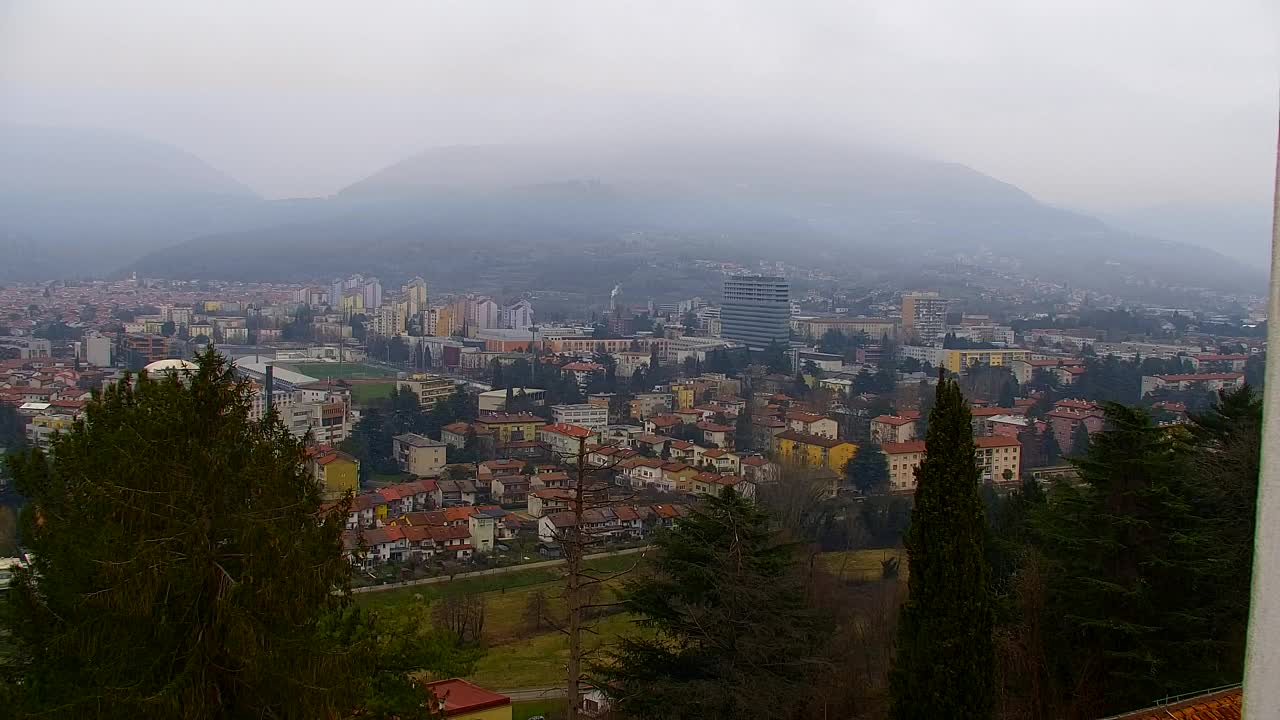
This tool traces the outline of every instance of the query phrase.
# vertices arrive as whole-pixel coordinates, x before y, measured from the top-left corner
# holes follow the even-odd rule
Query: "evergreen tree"
[[[897,656],[890,674],[891,716],[896,720],[925,718],[990,719],[994,710],[994,651],[992,637],[994,615],[986,547],[986,531],[969,407],[954,380],[940,378],[930,419],[924,459],[916,471],[915,505],[906,541],[909,561],[908,598],[900,612]]]
[[[1083,458],[1088,454],[1090,443],[1090,437],[1087,426],[1082,421],[1073,428],[1072,435],[1072,439],[1071,458]]]
[[[846,465],[844,470],[847,482],[864,495],[873,495],[887,492],[890,480],[888,463],[878,444],[868,442],[860,445],[854,456]]]
[[[1040,452],[1046,466],[1054,466],[1060,462],[1062,454],[1055,433],[1051,427],[1046,427],[1040,437]]]
[[[1198,441],[1193,467],[1195,475],[1203,484],[1204,499],[1197,501],[1195,507],[1214,520],[1218,547],[1222,549],[1223,561],[1214,567],[1216,581],[1203,585],[1206,604],[1213,608],[1211,636],[1222,642],[1218,662],[1228,677],[1240,677],[1243,673],[1242,664],[1248,618],[1262,434],[1262,398],[1245,384],[1237,390],[1221,393],[1217,403],[1209,412],[1192,415],[1192,429]]]
[[[1216,575],[1225,557],[1213,524],[1202,515],[1203,488],[1190,470],[1191,451],[1185,430],[1156,427],[1144,411],[1110,402],[1106,407],[1106,429],[1094,435],[1086,456],[1072,459],[1080,474],[1080,483],[1059,482],[1053,487],[1049,501],[1034,517],[1035,536],[1052,568],[1049,587],[1050,646],[1046,655],[1058,660],[1058,676],[1078,704],[1077,712],[1096,716],[1147,705],[1157,698],[1240,680],[1238,674],[1210,659],[1219,655],[1219,639],[1214,637],[1213,606],[1204,603],[1204,594],[1217,592]]]
[[[82,419],[56,440],[49,457],[35,451],[13,463],[18,487],[30,500],[22,515],[23,532],[35,558],[32,571],[19,570],[1,615],[14,651],[0,666],[0,699],[13,715],[108,718],[169,717],[198,718],[423,717],[422,692],[406,672],[392,671],[372,619],[352,603],[349,588],[351,569],[340,540],[349,500],[322,512],[319,489],[305,466],[304,446],[271,415],[261,423],[249,420],[249,385],[235,379],[230,365],[211,349],[197,358],[198,369],[186,374],[123,381],[96,395]]]
[[[809,606],[801,565],[795,559],[793,546],[780,543],[769,529],[768,515],[729,489],[719,497],[710,497],[672,530],[658,537],[654,572],[625,584],[625,607],[640,618],[640,625],[653,633],[622,638],[611,658],[594,669],[618,713],[627,718],[734,720],[740,718],[785,719],[810,717],[802,702],[819,670],[828,625],[825,617]]]

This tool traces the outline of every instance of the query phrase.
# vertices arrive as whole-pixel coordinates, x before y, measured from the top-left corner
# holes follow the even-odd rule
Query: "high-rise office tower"
[[[927,345],[940,341],[945,333],[948,302],[936,292],[909,292],[902,295],[902,321],[904,333],[908,339]]]
[[[751,350],[762,350],[775,341],[785,346],[789,339],[790,298],[788,281],[781,277],[755,276],[741,276],[725,279],[724,295],[720,310],[721,334],[722,339],[743,343]]]

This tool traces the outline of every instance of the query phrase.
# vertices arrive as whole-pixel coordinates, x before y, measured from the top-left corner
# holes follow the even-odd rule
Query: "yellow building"
[[[461,679],[456,678],[428,683],[426,687],[436,701],[438,713],[449,720],[512,720],[512,703],[510,697],[493,692]]]
[[[484,430],[492,432],[496,443],[500,443],[537,440],[538,429],[546,424],[545,420],[529,413],[495,413],[481,416],[476,422],[478,432]]]
[[[674,408],[673,406],[673,410],[680,410],[689,409],[693,407],[695,403],[695,388],[693,384],[674,384],[670,386]]]
[[[313,476],[320,487],[323,500],[327,502],[338,500],[349,492],[354,495],[359,491],[359,461],[346,453],[325,448],[312,454],[311,467]]]
[[[1031,351],[1016,349],[951,349],[943,351],[942,360],[942,366],[950,372],[959,373],[972,366],[982,364],[997,366],[1012,366],[1012,362],[1031,360]]]
[[[845,466],[857,452],[857,445],[847,441],[800,433],[793,430],[787,430],[775,435],[778,457],[781,462],[802,465],[808,467],[822,467],[842,474]]]

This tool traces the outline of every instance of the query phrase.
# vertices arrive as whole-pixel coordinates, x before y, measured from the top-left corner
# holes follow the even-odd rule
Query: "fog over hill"
[[[136,267],[147,274],[180,274],[189,267],[214,275],[251,272],[266,276],[313,277],[359,267],[393,276],[418,273],[447,285],[473,274],[496,275],[508,284],[527,285],[569,266],[599,272],[588,258],[639,252],[633,260],[674,255],[728,259],[750,256],[862,266],[909,267],[927,257],[982,254],[1026,272],[1085,284],[1118,283],[1136,277],[1177,284],[1223,286],[1258,285],[1266,279],[1235,261],[1199,247],[1150,239],[1114,229],[1093,217],[1044,205],[1019,189],[964,166],[841,145],[762,138],[754,142],[705,141],[635,144],[544,144],[446,147],[428,150],[351,185],[326,202],[342,219],[204,238],[145,258]],[[569,273],[566,282],[591,282],[580,274]]]
[[[587,290],[625,280],[663,290],[646,267],[670,258],[781,259],[848,270],[901,269],[965,255],[1032,275],[1103,287],[1141,278],[1167,283],[1224,287],[1261,286],[1264,275],[1209,250],[1120,231],[1090,216],[1045,205],[1018,188],[964,166],[840,144],[782,138],[624,143],[567,143],[445,147],[425,151],[354,183],[330,198],[270,202],[182,150],[134,138],[86,131],[7,128],[0,135],[0,248],[10,258],[0,277],[35,278],[131,271],[151,276],[256,279],[316,279],[351,271],[377,272],[390,280],[419,273],[441,287],[475,284],[516,289],[547,287]]]

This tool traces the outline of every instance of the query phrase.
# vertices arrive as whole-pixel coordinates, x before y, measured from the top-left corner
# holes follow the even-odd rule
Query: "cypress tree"
[[[900,612],[897,653],[890,675],[891,717],[900,720],[927,718],[972,719],[991,718],[994,708],[994,653],[992,635],[994,615],[986,548],[986,530],[969,408],[955,381],[940,377],[929,422],[925,457],[916,472],[915,504],[906,541],[909,561],[908,598]]]
[[[344,555],[341,537],[348,501],[323,511],[319,490],[305,464],[304,446],[271,415],[259,423],[249,418],[249,388],[211,348],[191,372],[119,382],[100,393],[86,406],[86,417],[56,439],[49,457],[35,451],[13,464],[19,490],[31,500],[21,515],[24,535],[35,556],[33,571],[19,570],[0,616],[15,651],[0,663],[0,706],[18,716],[122,718],[286,718],[423,716],[422,690],[407,675],[417,655],[386,658],[386,640],[349,597],[351,565]],[[427,642],[418,647],[441,649],[435,659],[447,666],[448,648]],[[409,636],[397,630],[396,639],[420,636],[421,623]],[[405,663],[392,673],[388,662]]]

